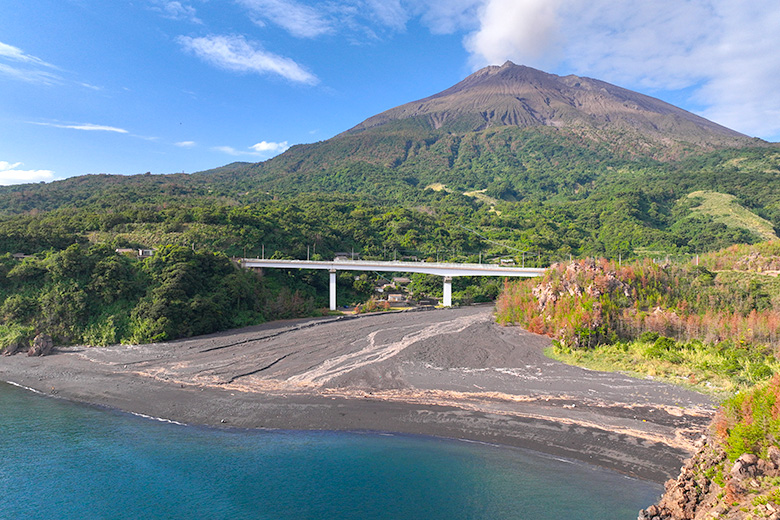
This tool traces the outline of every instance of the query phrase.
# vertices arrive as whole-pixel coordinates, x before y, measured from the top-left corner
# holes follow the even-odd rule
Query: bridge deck
[[[343,270],[360,271],[424,273],[442,276],[493,276],[526,277],[540,276],[545,272],[545,268],[537,268],[495,265],[496,264],[465,264],[389,261],[370,261],[348,260],[320,261],[257,259],[242,258],[240,262],[242,266],[247,268],[258,267],[297,269],[319,269],[333,271]]]
[[[545,268],[530,268],[489,264],[465,264],[387,261],[367,261],[345,260],[322,261],[255,259],[241,258],[240,263],[243,268],[256,268],[315,269],[328,270],[330,274],[330,310],[336,310],[336,271],[342,270],[353,271],[425,273],[444,277],[443,298],[442,304],[446,307],[451,306],[452,277],[461,276],[492,276],[525,277],[541,276],[544,272]]]

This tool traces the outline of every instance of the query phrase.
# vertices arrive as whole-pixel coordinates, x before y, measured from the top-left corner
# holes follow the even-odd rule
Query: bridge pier
[[[452,277],[448,276],[444,276],[443,295],[443,301],[442,303],[444,307],[452,307]]]
[[[336,269],[329,269],[329,298],[330,310],[336,310]]]
[[[336,310],[336,273],[341,270],[350,271],[385,272],[395,273],[400,272],[420,273],[439,276],[443,276],[443,306],[448,307],[452,306],[452,278],[456,276],[480,276],[525,277],[542,276],[546,270],[542,268],[522,268],[485,264],[449,264],[445,263],[366,261],[320,261],[257,259],[244,258],[240,260],[240,265],[245,268],[317,269],[328,270],[330,275],[330,297],[329,306],[330,310]]]

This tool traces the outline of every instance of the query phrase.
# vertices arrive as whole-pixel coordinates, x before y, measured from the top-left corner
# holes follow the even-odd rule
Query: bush
[[[729,399],[725,402],[719,411],[715,423],[729,458],[732,462],[744,453],[751,453],[764,457],[769,446],[773,445],[780,446],[780,374],[777,374],[768,382],[749,391],[744,391]]]
[[[9,296],[0,307],[0,318],[6,322],[16,322],[20,324],[29,324],[39,312],[39,304],[33,297],[23,294],[17,293]]]

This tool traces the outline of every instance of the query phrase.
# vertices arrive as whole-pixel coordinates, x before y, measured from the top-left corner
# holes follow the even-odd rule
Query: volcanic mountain
[[[212,173],[219,175],[260,174],[264,186],[273,187],[286,175],[325,172],[358,163],[392,169],[411,175],[422,182],[438,181],[455,170],[473,172],[476,162],[493,172],[527,162],[528,143],[533,141],[537,152],[547,156],[550,146],[585,149],[604,158],[647,158],[666,160],[722,149],[766,144],[655,98],[594,79],[571,75],[559,76],[507,62],[503,65],[483,68],[443,92],[385,111],[326,141],[293,147],[282,155],[260,164],[233,164]],[[309,181],[301,177],[294,181],[298,184]],[[546,143],[540,148],[538,140]]]
[[[741,146],[752,141],[744,135],[657,99],[598,80],[570,75],[561,77],[507,61],[504,65],[483,68],[447,90],[421,100],[408,103],[373,116],[346,132],[350,134],[395,127],[400,122],[413,122],[424,128],[460,133],[478,131],[501,126],[534,127],[548,126],[573,131],[598,140],[623,132],[663,147],[678,143],[687,143],[705,148]]]
[[[327,140],[294,146],[275,158],[259,163],[240,162],[186,176],[81,178],[45,185],[0,189],[0,193],[24,191],[26,200],[18,205],[26,211],[35,208],[49,208],[69,199],[71,191],[101,193],[110,186],[125,186],[134,192],[157,193],[160,183],[182,193],[219,193],[225,196],[256,193],[264,197],[300,193],[363,193],[405,201],[426,187],[446,185],[448,190],[467,192],[483,190],[505,200],[522,199],[532,193],[543,198],[560,194],[583,196],[599,177],[615,180],[616,161],[642,164],[647,158],[665,162],[729,148],[757,150],[769,144],[744,135],[652,97],[594,79],[569,75],[563,77],[507,62],[501,66],[487,66],[440,93],[384,111]],[[719,188],[712,183],[693,186],[695,190]],[[0,213],[6,205],[0,199]]]

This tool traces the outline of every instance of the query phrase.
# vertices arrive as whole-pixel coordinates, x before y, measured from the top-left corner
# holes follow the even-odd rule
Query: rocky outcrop
[[[539,314],[545,322],[550,322],[558,304],[572,299],[576,302],[573,306],[588,307],[587,316],[574,326],[569,327],[565,326],[558,330],[530,330],[549,334],[554,337],[563,345],[572,348],[584,348],[593,347],[602,341],[610,320],[609,311],[602,308],[601,297],[606,294],[633,304],[635,298],[631,286],[619,277],[617,272],[607,262],[597,262],[591,259],[586,259],[565,264],[565,268],[560,264],[555,264],[549,268],[556,276],[546,277],[544,281],[532,289],[532,293],[537,302]]]
[[[780,506],[776,484],[780,478],[780,447],[770,446],[766,457],[762,458],[750,453],[743,454],[733,464],[728,461],[725,453],[713,439],[707,443],[702,445],[697,453],[687,461],[677,479],[666,481],[665,492],[659,503],[640,511],[638,520],[699,520],[715,518],[738,520],[757,518],[780,520]]]
[[[734,266],[734,270],[764,272],[770,271],[771,272],[780,270],[780,257],[773,255],[766,255],[762,254],[757,251],[754,251],[749,254],[739,259]]]
[[[12,342],[2,351],[2,355],[6,356],[10,356],[15,354],[20,351],[24,350],[25,345],[20,342]]]
[[[34,338],[33,343],[28,352],[28,356],[45,356],[50,354],[53,348],[53,340],[50,335],[46,334],[39,334]]]
[[[631,287],[618,277],[615,272],[607,269],[593,260],[587,259],[577,262],[571,262],[567,265],[560,278],[549,282],[540,284],[532,289],[532,293],[537,300],[540,311],[545,311],[549,305],[553,304],[565,295],[581,297],[585,295],[593,298],[597,298],[606,293],[620,292],[627,298],[632,299]]]

